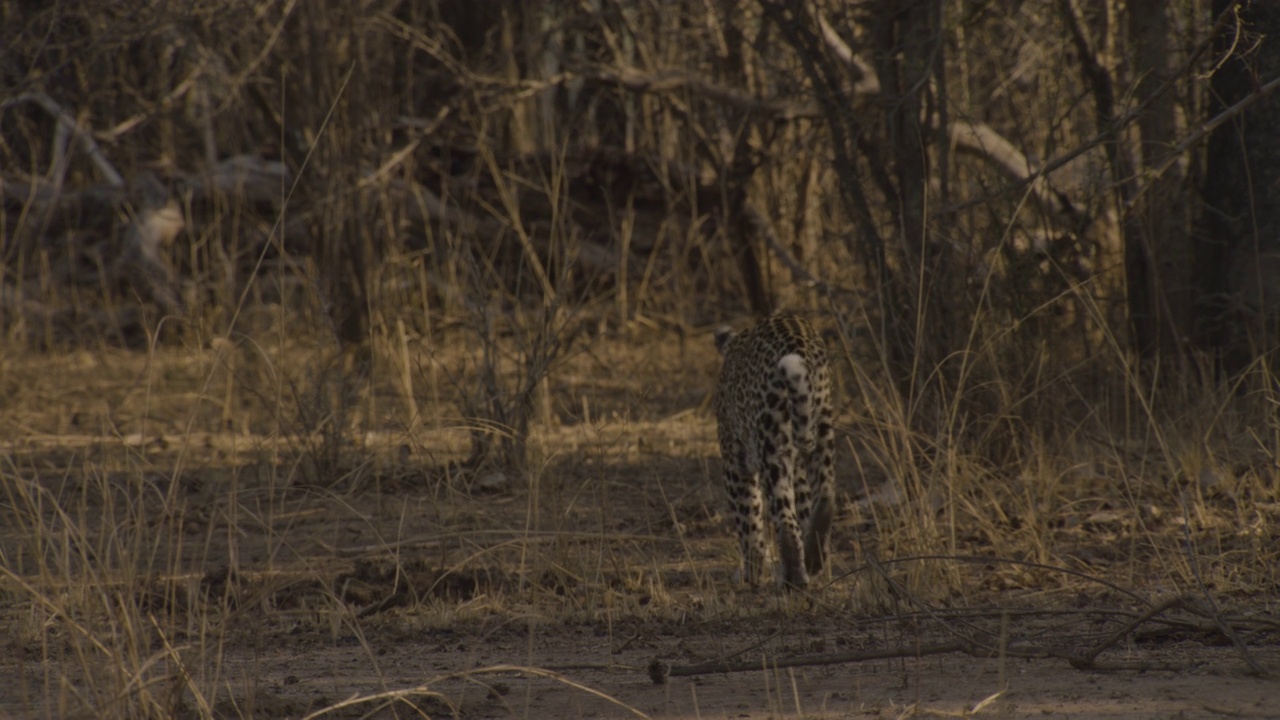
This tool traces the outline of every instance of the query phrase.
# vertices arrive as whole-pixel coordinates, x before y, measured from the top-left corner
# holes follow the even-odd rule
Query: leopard
[[[774,578],[787,589],[804,589],[826,563],[835,503],[835,433],[831,393],[831,369],[825,341],[808,321],[796,314],[777,312],[739,333],[724,325],[715,330],[715,343],[723,360],[714,404],[725,485],[740,546],[740,565],[736,577],[754,587],[766,583],[770,560],[768,536],[773,534],[779,555]],[[764,518],[766,501],[772,526],[768,527]]]

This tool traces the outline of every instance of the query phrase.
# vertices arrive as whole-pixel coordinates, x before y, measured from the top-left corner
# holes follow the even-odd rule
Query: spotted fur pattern
[[[834,501],[834,435],[830,391],[830,370],[824,341],[808,322],[794,315],[778,314],[737,335],[725,327],[716,331],[716,343],[724,359],[715,405],[726,486],[741,547],[741,578],[753,586],[766,580],[769,547],[764,508],[767,504],[780,555],[779,579],[788,587],[803,588],[824,563],[830,534]]]

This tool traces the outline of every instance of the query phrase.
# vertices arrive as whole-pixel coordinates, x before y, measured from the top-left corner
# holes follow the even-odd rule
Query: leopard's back
[[[723,438],[727,432],[729,440],[750,446],[749,464],[758,468],[758,450],[755,446],[757,422],[764,412],[776,413],[784,402],[793,402],[791,417],[794,436],[807,448],[814,447],[816,431],[813,420],[818,416],[816,410],[830,405],[830,369],[825,344],[820,334],[804,319],[795,315],[782,314],[771,316],[750,329],[735,334],[723,328],[717,331],[716,341],[724,359],[717,395],[716,412],[719,432]]]
[[[722,329],[715,336],[724,360],[716,401],[718,434],[726,471],[726,483],[742,543],[745,572],[750,582],[759,582],[767,550],[763,513],[766,498],[782,555],[784,582],[795,587],[807,584],[807,574],[822,565],[832,508],[833,444],[830,367],[823,338],[806,320],[792,314],[774,315],[738,335]]]

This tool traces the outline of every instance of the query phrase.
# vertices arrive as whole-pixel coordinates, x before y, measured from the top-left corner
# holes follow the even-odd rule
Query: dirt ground
[[[1159,654],[1195,669],[1184,672],[1094,673],[1072,671],[1062,662],[977,660],[961,657],[911,659],[803,669],[762,671],[675,679],[655,686],[640,668],[564,670],[555,677],[532,677],[498,673],[432,682],[428,687],[448,698],[449,703],[422,704],[436,715],[476,718],[595,718],[618,717],[692,718],[769,718],[786,716],[828,718],[962,717],[968,715],[1007,718],[1275,718],[1280,711],[1280,691],[1275,682],[1239,676],[1239,660],[1222,648],[1174,647],[1160,649]],[[583,657],[608,652],[590,629],[558,627],[530,653],[527,638],[474,640],[481,646],[464,653],[443,651],[436,642],[395,642],[378,649],[379,675],[359,650],[275,651],[257,658],[245,676],[261,678],[267,687],[256,698],[269,716],[292,716],[354,694],[412,687],[440,673],[440,668],[501,665],[515,655],[527,667],[549,667],[567,664]],[[646,662],[642,652],[613,655],[614,662]],[[670,636],[658,639],[658,645],[677,645],[680,641]],[[708,641],[684,632],[686,642]],[[1273,663],[1280,653],[1259,653]]]
[[[318,451],[288,452],[277,435],[183,429],[192,399],[180,393],[208,370],[173,363],[148,390],[146,411],[122,412],[142,390],[128,372],[60,374],[43,363],[7,367],[12,392],[57,398],[44,415],[27,413],[20,429],[8,412],[8,527],[3,532],[3,621],[7,648],[0,656],[0,716],[9,717],[126,716],[130,694],[175,687],[165,705],[175,717],[744,718],[791,717],[1280,718],[1280,683],[1250,671],[1280,669],[1274,593],[1221,592],[1216,615],[1190,600],[1143,618],[1150,604],[1186,592],[1165,574],[1158,555],[1137,550],[1149,536],[1086,503],[1062,509],[1048,563],[998,559],[981,533],[957,526],[951,559],[902,558],[906,544],[867,500],[884,488],[843,485],[831,578],[808,594],[741,590],[731,582],[736,546],[722,512],[713,424],[704,407],[715,360],[699,355],[644,371],[670,381],[663,385],[587,367],[557,388],[557,421],[535,437],[529,475],[457,473],[441,460],[465,450],[467,433],[450,427],[372,434],[343,457],[365,457],[317,483]],[[134,633],[146,642],[115,657],[121,673],[105,670],[76,627],[107,640]],[[85,609],[72,626],[50,607],[69,607],[78,582],[108,598],[106,617]],[[21,509],[36,494],[74,510],[66,515]],[[683,674],[701,664],[732,662],[761,669]],[[1091,667],[1074,667],[1065,659],[1104,645]],[[1236,628],[1239,648],[1217,628],[1219,621]],[[884,577],[867,564],[873,554],[886,560]],[[970,652],[929,650],[962,640]],[[142,374],[125,355],[107,361]],[[91,552],[64,548],[97,538]],[[65,377],[97,378],[67,387]],[[655,684],[654,666],[671,672]]]

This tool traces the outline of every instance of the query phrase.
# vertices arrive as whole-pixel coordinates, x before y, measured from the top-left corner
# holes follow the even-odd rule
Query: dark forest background
[[[1,323],[10,346],[42,351],[71,346],[177,344],[260,330],[252,308],[280,308],[291,332],[331,337],[366,367],[384,338],[405,331],[426,337],[454,323],[473,329],[480,345],[507,331],[522,336],[515,407],[526,405],[567,339],[590,314],[596,329],[656,321],[685,333],[781,307],[825,313],[854,360],[925,425],[941,405],[992,417],[1021,413],[1029,393],[1083,403],[1187,383],[1270,393],[1280,294],[1279,101],[1280,9],[1268,2],[1031,0],[795,3],[767,0],[661,3],[388,0],[317,2],[0,3]]]

